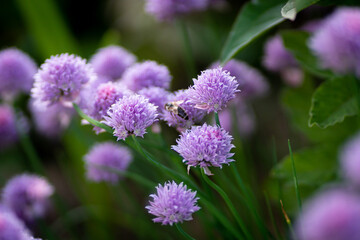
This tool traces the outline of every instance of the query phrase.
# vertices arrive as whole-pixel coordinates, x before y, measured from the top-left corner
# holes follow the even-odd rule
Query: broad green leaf
[[[285,18],[293,21],[294,20],[295,20],[298,10],[298,9],[302,9],[313,4],[317,2],[318,1],[310,0],[288,0],[288,2],[282,7],[281,11],[281,15]]]
[[[52,0],[17,0],[17,4],[30,31],[30,33],[33,37],[36,43],[38,49],[44,59],[47,58],[51,55],[62,53],[64,52],[77,53],[76,43],[62,18],[54,1]]]
[[[221,64],[225,63],[233,57],[238,52],[256,38],[267,30],[286,19],[281,15],[281,10],[287,2],[279,0],[264,0],[257,3],[251,2],[244,5],[240,11],[230,32],[221,54],[220,59]],[[296,0],[297,11],[299,11],[318,1],[302,0]]]
[[[310,111],[310,117],[309,124],[310,126],[317,125],[322,128],[326,128],[327,127],[343,121],[347,116],[351,116],[356,115],[358,111],[358,107],[355,95],[357,93],[355,92],[356,86],[353,77],[337,77],[332,79],[325,82],[316,89],[312,98],[312,103]]]
[[[290,30],[281,33],[282,38],[285,46],[293,55],[302,67],[308,71],[318,76],[323,77],[332,77],[333,75],[331,71],[321,69],[316,58],[308,47],[308,42],[310,35],[308,32]]]

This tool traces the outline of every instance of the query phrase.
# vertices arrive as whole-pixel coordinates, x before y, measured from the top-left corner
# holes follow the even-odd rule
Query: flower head
[[[31,89],[33,82],[33,77],[36,72],[37,67],[34,61],[28,55],[21,51],[15,48],[8,48],[0,51],[0,93],[4,95],[9,94],[13,95],[19,92],[27,92]]]
[[[77,56],[65,53],[60,55],[53,56],[49,59],[47,59],[35,76],[35,82],[32,91],[32,95],[36,100],[36,104],[50,105],[60,101],[74,101],[79,94],[84,84],[95,79],[95,76],[92,68],[87,64],[85,60]]]
[[[239,86],[241,90],[241,97],[248,99],[249,98],[254,98],[259,97],[265,94],[269,89],[269,85],[263,75],[256,69],[241,61],[233,59],[226,63],[223,69],[229,72],[231,76],[234,76],[238,82]],[[214,63],[210,68],[215,68],[219,66],[219,63]]]
[[[120,146],[111,142],[106,142],[95,145],[90,151],[84,158],[86,164],[87,174],[87,178],[92,181],[97,182],[103,181],[108,182],[115,184],[119,181],[119,175],[115,173],[111,172],[111,169],[119,171],[125,171],[131,162],[133,158],[131,152],[125,147]],[[101,169],[106,167],[110,169]]]
[[[345,145],[342,149],[340,156],[340,158],[342,169],[343,172],[345,177],[353,183],[359,186],[360,186],[360,174],[359,176],[360,168],[360,135],[358,134],[353,138],[345,144]]]
[[[95,72],[99,75],[108,77],[113,80],[119,79],[127,68],[136,62],[136,58],[134,55],[123,48],[118,46],[108,46],[98,50],[98,52],[91,58],[90,62],[93,67]]]
[[[315,53],[320,59],[321,63],[324,68],[329,68],[339,73],[356,73],[359,77],[360,75],[360,8],[340,8],[327,18],[323,23],[321,28],[315,32],[313,36],[310,40],[310,46]]]
[[[296,232],[298,236],[298,239],[315,240],[343,240],[341,239],[353,240],[360,239],[360,230],[359,226],[360,220],[360,197],[343,189],[332,189],[318,194],[305,205],[302,212],[298,218],[296,225]]]
[[[152,125],[157,119],[157,107],[150,103],[148,99],[140,95],[135,94],[133,95],[124,97],[111,106],[107,113],[108,116],[103,117],[105,118],[104,123],[108,125],[114,129],[114,135],[120,139],[124,139],[130,135],[134,134],[136,136],[143,136],[146,132],[146,128]]]
[[[8,181],[6,185],[3,190],[3,204],[7,207],[13,212],[22,220],[27,223],[30,223],[34,220],[40,217],[44,217],[48,209],[50,203],[49,198],[53,193],[54,191],[53,187],[43,178],[36,175],[23,174],[14,177]]]
[[[30,240],[32,239],[29,232],[23,224],[11,211],[6,208],[2,206],[0,208],[0,239],[3,240]]]
[[[5,148],[11,145],[17,140],[18,136],[16,128],[16,119],[15,114],[13,110],[10,106],[4,105],[0,105],[0,150]]]
[[[132,90],[135,91],[141,90],[143,88],[155,86],[156,87],[160,87],[166,89],[170,88],[170,83],[172,78],[169,71],[167,67],[159,64],[154,61],[146,61],[141,63],[137,63],[128,68],[124,73],[122,78],[122,82]]]
[[[156,188],[158,193],[154,194],[151,194],[152,201],[149,201],[150,205],[146,206],[150,214],[152,214],[157,217],[152,220],[155,222],[160,222],[164,225],[171,225],[185,221],[189,221],[193,219],[192,214],[200,209],[196,204],[198,199],[200,199],[196,197],[196,191],[187,190],[187,186],[181,183],[179,185],[174,182],[166,182],[163,186],[159,184]]]
[[[198,78],[193,80],[194,84],[190,90],[189,94],[190,100],[195,106],[197,108],[205,110],[209,113],[214,111],[215,112],[222,110],[231,99],[235,98],[235,94],[240,91],[237,90],[238,84],[235,77],[231,76],[229,72],[225,71],[220,67],[219,68],[204,70]]]
[[[194,107],[196,106],[191,101],[190,103],[189,89],[185,90],[180,90],[176,92],[175,92],[174,96],[170,97],[169,102],[171,103],[173,102],[178,103],[178,107],[179,107],[185,111],[187,117],[181,116],[180,115],[170,111],[163,111],[161,118],[166,121],[169,126],[177,127],[181,129],[185,128],[189,128],[193,125],[197,123],[200,123],[204,117],[206,113],[205,111]]]
[[[147,87],[149,88],[144,88],[137,93],[149,99],[149,102],[153,104],[158,107],[158,111],[162,111],[166,103],[169,102],[171,95],[168,91],[162,88],[158,87]]]
[[[177,144],[172,146],[172,149],[179,153],[183,157],[183,161],[188,165],[188,169],[191,167],[199,166],[204,169],[206,174],[210,175],[211,173],[208,167],[222,167],[222,164],[228,164],[235,160],[230,159],[234,154],[229,152],[234,146],[231,142],[233,138],[224,129],[217,126],[210,126],[205,123],[201,126],[194,126],[189,130],[187,130],[181,134],[179,139],[176,140]]]
[[[209,0],[146,0],[145,8],[146,12],[154,16],[160,21],[171,20],[178,16],[183,15],[190,12],[203,10],[209,5]]]

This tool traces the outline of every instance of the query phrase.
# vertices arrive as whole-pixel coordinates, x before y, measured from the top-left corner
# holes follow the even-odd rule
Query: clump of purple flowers
[[[32,91],[32,97],[36,100],[36,104],[49,105],[62,101],[63,102],[70,102],[76,100],[84,84],[94,80],[96,77],[91,66],[85,62],[86,60],[74,55],[70,55],[66,53],[60,55],[52,56],[43,63],[35,76],[35,82]]]
[[[229,101],[235,98],[235,94],[240,91],[237,90],[238,84],[235,77],[231,76],[229,72],[224,70],[220,67],[218,68],[205,70],[201,74],[197,79],[193,79],[194,85],[190,89],[189,95],[191,103],[195,104],[195,108],[206,110],[208,113],[213,112],[217,112],[223,109]]]
[[[156,194],[151,194],[152,201],[149,201],[150,205],[146,206],[150,214],[157,216],[152,220],[155,222],[159,222],[163,225],[168,225],[172,226],[174,224],[192,220],[192,214],[200,209],[196,204],[198,199],[200,199],[196,197],[196,191],[187,190],[187,186],[182,183],[178,185],[173,181],[171,182],[166,182],[163,186],[159,184],[156,188],[157,192]]]
[[[359,186],[360,186],[360,173],[359,175],[360,169],[360,136],[359,134],[346,143],[341,152],[340,158],[341,162],[342,170],[344,174],[345,177],[353,183]]]
[[[169,102],[180,102],[179,107],[180,107],[184,110],[186,114],[188,119],[186,119],[172,112],[167,111],[163,111],[161,118],[166,121],[169,126],[176,127],[180,130],[184,128],[186,129],[197,123],[200,123],[204,117],[206,113],[205,111],[197,108],[195,108],[195,104],[191,102],[190,101],[189,89],[185,90],[180,90],[175,92],[174,96],[170,97]]]
[[[178,16],[195,11],[204,10],[209,5],[209,0],[146,0],[145,11],[157,18],[157,20],[161,21],[168,20],[172,20]]]
[[[32,86],[33,82],[33,77],[36,72],[37,67],[34,61],[28,55],[21,51],[15,48],[8,48],[0,51],[0,93],[6,97],[10,95],[14,95],[20,92],[29,92]]]
[[[140,136],[142,137],[146,132],[146,128],[152,125],[157,119],[157,107],[150,103],[148,99],[140,95],[135,94],[133,95],[124,97],[111,106],[107,113],[103,122],[108,125],[114,129],[114,136],[118,137],[118,140],[121,139],[123,140],[130,135]]]
[[[4,105],[0,105],[0,150],[10,146],[11,145],[17,140],[18,136],[16,126],[16,119],[15,114],[13,110],[10,106]]]
[[[301,214],[300,215],[296,224],[296,231],[298,239],[315,240],[343,240],[341,239],[353,240],[360,239],[360,230],[359,226],[360,220],[360,198],[355,194],[344,189],[332,189],[318,194],[305,205]]]
[[[106,142],[95,145],[90,151],[84,158],[86,164],[87,174],[87,178],[92,181],[97,182],[105,181],[114,184],[119,181],[119,176],[117,173],[111,172],[111,170],[120,171],[124,171],[127,169],[133,158],[131,152],[126,148],[110,142]]]
[[[36,218],[44,217],[47,212],[50,203],[49,198],[53,194],[54,190],[52,186],[43,178],[36,175],[23,174],[14,177],[8,181],[6,185],[3,190],[2,196],[3,200],[3,204],[13,212],[22,220],[27,224],[31,224],[33,220],[38,219]]]
[[[135,64],[128,68],[124,73],[122,78],[122,82],[130,89],[134,91],[138,91],[143,88],[150,87],[160,87],[165,89],[169,88],[172,77],[167,67],[159,64],[154,61],[143,61],[145,62]]]
[[[147,87],[149,88],[144,88],[137,93],[149,99],[149,102],[153,104],[158,107],[158,110],[159,112],[163,110],[166,103],[169,102],[171,95],[171,93],[163,88],[157,87]]]
[[[108,46],[98,50],[98,52],[91,58],[90,62],[93,67],[95,72],[99,75],[107,77],[113,80],[119,79],[127,68],[136,62],[136,58],[134,55],[123,48],[118,46]]]
[[[29,231],[26,228],[22,222],[9,210],[2,206],[0,206],[0,239],[3,240],[29,240],[33,239],[30,235]]]
[[[218,126],[210,126],[205,123],[201,126],[194,126],[189,130],[187,130],[181,134],[179,139],[176,140],[177,144],[172,146],[172,149],[179,153],[183,157],[183,161],[188,165],[188,170],[192,167],[200,166],[204,170],[207,175],[212,175],[208,167],[222,167],[222,164],[228,164],[235,160],[230,159],[234,154],[229,151],[235,146],[231,143],[232,141],[232,136],[222,128]]]
[[[329,68],[339,73],[356,73],[359,77],[360,75],[360,8],[341,8],[337,10],[323,22],[322,26],[319,30],[315,32],[313,36],[310,40],[310,46],[318,57],[320,58],[321,63],[324,68]]]

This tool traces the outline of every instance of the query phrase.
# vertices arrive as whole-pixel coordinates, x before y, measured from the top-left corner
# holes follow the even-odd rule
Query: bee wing
[[[183,101],[185,100],[181,100],[173,102],[177,105],[179,105],[185,102]]]

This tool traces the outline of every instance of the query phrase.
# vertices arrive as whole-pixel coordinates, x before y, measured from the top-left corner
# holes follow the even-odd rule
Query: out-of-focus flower
[[[264,76],[256,69],[241,61],[233,59],[226,63],[222,70],[229,71],[230,75],[235,77],[238,82],[241,92],[240,97],[244,98],[249,99],[260,97],[266,94],[269,89],[269,85],[266,80]],[[220,65],[218,62],[211,65],[211,68],[216,68]]]
[[[310,46],[315,53],[320,59],[321,63],[324,68],[329,68],[339,73],[356,73],[359,77],[360,75],[360,8],[340,8],[327,18],[320,29],[314,33],[313,37],[310,40]]]
[[[53,104],[61,101],[68,102],[75,101],[77,98],[82,88],[87,82],[95,80],[96,76],[91,66],[83,59],[77,56],[65,53],[60,55],[53,56],[49,59],[47,59],[35,76],[35,82],[32,91],[32,95],[36,101],[35,103],[44,106]]]
[[[158,110],[159,112],[163,111],[164,107],[165,104],[170,101],[171,94],[170,92],[162,88],[158,87],[150,87],[148,88],[144,88],[137,93],[149,99],[149,102],[155,105],[156,106],[158,106]]]
[[[263,65],[269,70],[271,71],[280,73],[283,79],[287,84],[291,86],[296,87],[301,85],[303,81],[303,73],[299,67],[297,62],[290,52],[287,51],[283,43],[281,36],[277,35],[268,40],[265,45],[263,61]]]
[[[206,113],[205,111],[194,107],[196,105],[190,102],[189,89],[186,90],[180,90],[175,92],[174,96],[170,97],[169,103],[175,103],[176,106],[173,108],[177,109],[173,111],[163,111],[161,118],[166,121],[169,126],[176,127],[180,130],[184,128],[186,129],[197,123],[200,123],[204,117]],[[179,107],[184,111],[186,115],[179,115],[179,113],[176,114],[176,111],[179,112]]]
[[[143,136],[146,132],[146,128],[152,125],[157,119],[157,107],[151,103],[149,103],[149,100],[143,96],[135,94],[133,95],[124,97],[111,106],[107,113],[109,115],[104,117],[105,120],[103,122],[108,125],[114,129],[114,135],[119,139],[125,140],[126,137],[133,134],[136,136],[144,137]]]
[[[44,108],[38,106],[33,100],[29,102],[29,108],[32,114],[35,126],[38,131],[45,136],[49,138],[58,138],[62,133],[68,126],[74,113],[73,109],[64,106],[58,103]]]
[[[163,186],[159,184],[156,188],[157,192],[156,194],[151,194],[152,201],[148,201],[150,205],[146,206],[150,214],[151,214],[157,217],[152,220],[155,222],[159,222],[163,225],[171,225],[185,221],[189,221],[193,219],[192,214],[201,208],[196,205],[199,198],[196,197],[196,191],[187,190],[187,186],[182,183],[178,185],[173,181],[171,182],[166,182]]]
[[[343,172],[345,177],[353,183],[359,186],[360,186],[360,134],[359,134],[355,136],[355,137],[348,141],[342,149],[340,156],[340,158],[342,169]]]
[[[360,239],[360,229],[359,225],[360,221],[360,197],[343,189],[332,189],[318,194],[305,205],[302,212],[299,217],[295,226],[296,228],[297,239],[304,240],[355,240]]]
[[[208,6],[210,0],[146,0],[145,11],[150,14],[154,16],[158,21],[172,20],[177,17],[191,12],[205,10]]]
[[[131,53],[119,46],[113,46],[109,46],[99,49],[97,53],[92,57],[90,61],[96,73],[99,75],[105,76],[113,80],[119,79],[127,68],[136,62],[136,57]]]
[[[87,174],[87,178],[92,181],[97,182],[105,181],[114,184],[118,182],[120,178],[118,174],[110,171],[112,170],[117,171],[126,171],[133,158],[131,152],[126,148],[110,142],[106,142],[95,145],[90,151],[84,158],[86,164]]]
[[[40,218],[45,216],[49,207],[50,203],[50,197],[54,191],[53,187],[43,178],[36,175],[24,174],[13,177],[8,181],[6,185],[3,190],[3,204],[7,207],[13,212],[22,220],[27,224],[31,224],[35,219]]]
[[[222,164],[228,164],[235,160],[230,159],[234,154],[229,152],[234,146],[231,142],[233,138],[224,129],[217,126],[210,126],[205,123],[201,126],[194,126],[189,130],[187,130],[181,134],[179,139],[176,140],[177,144],[172,146],[172,149],[179,153],[183,157],[183,161],[188,165],[188,170],[192,167],[200,166],[204,170],[207,175],[212,175],[208,167],[218,167],[222,168]]]
[[[150,87],[160,87],[165,89],[169,88],[172,77],[167,67],[159,64],[154,61],[145,61],[141,63],[137,63],[128,68],[124,73],[122,78],[122,82],[130,89],[134,91],[138,91],[143,88]]]
[[[308,32],[313,33],[322,27],[323,21],[323,19],[316,19],[318,20],[313,20],[306,23],[301,27],[301,29]]]
[[[29,92],[32,86],[33,82],[33,77],[37,70],[37,67],[34,61],[28,55],[21,51],[15,48],[8,48],[0,51],[0,92],[3,97],[11,97],[19,92]]]
[[[223,109],[229,101],[235,98],[235,94],[240,91],[238,89],[238,84],[235,77],[231,76],[229,72],[224,70],[220,67],[218,68],[205,70],[199,75],[197,79],[193,79],[194,84],[189,90],[189,94],[190,102],[194,103],[196,108],[206,110],[208,113],[213,112],[217,112]]]
[[[18,136],[16,126],[16,119],[15,114],[13,110],[10,106],[4,105],[0,105],[0,150],[6,148],[10,146],[17,140]]]
[[[6,208],[2,206],[0,206],[0,239],[3,240],[32,240],[33,238],[31,237],[29,232],[24,225],[11,211]]]

